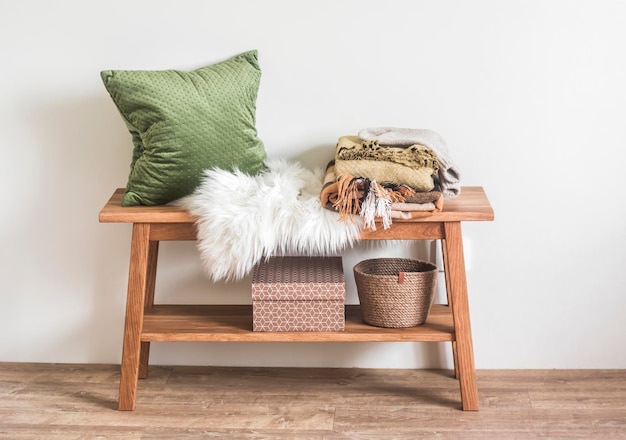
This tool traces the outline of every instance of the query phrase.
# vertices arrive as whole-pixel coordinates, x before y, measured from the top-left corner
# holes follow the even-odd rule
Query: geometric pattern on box
[[[340,301],[253,301],[253,331],[277,332],[288,331],[345,331],[345,311],[344,302]]]
[[[343,284],[335,283],[321,283],[317,284],[301,283],[258,283],[253,285],[253,300],[266,301],[300,301],[304,300],[315,301],[323,301],[344,300],[345,294],[345,288]]]
[[[272,257],[259,263],[254,269],[252,283],[253,317],[253,331],[341,331],[345,329],[345,282],[341,257],[312,257],[288,256],[286,257]]]
[[[289,256],[285,257],[273,257],[262,261],[254,268],[252,283],[252,300],[345,300],[345,284],[342,261],[341,257],[310,257]]]

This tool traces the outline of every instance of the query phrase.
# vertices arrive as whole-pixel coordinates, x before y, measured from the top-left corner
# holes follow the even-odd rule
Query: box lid
[[[272,257],[259,263],[254,269],[252,283],[252,299],[256,301],[263,300],[345,300],[345,284],[342,261],[342,257],[316,257],[286,256],[284,257]]]

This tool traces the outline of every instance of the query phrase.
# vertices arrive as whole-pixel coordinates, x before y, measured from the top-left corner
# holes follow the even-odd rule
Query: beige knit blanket
[[[460,179],[461,178],[460,171],[452,159],[445,140],[435,131],[427,129],[420,129],[389,127],[374,127],[360,130],[358,134],[359,138],[369,141],[374,141],[384,146],[407,146],[418,144],[428,147],[437,157],[439,164],[439,168],[436,179],[442,191],[446,197],[454,197],[458,196],[461,190]]]
[[[341,136],[337,142],[335,157],[335,173],[337,177],[346,174],[370,180],[374,180],[383,185],[405,185],[423,193],[434,189],[434,177],[439,167],[436,155],[429,149],[421,145],[414,145],[406,147],[384,147],[375,142],[362,140],[357,136]]]
[[[384,161],[403,165],[413,169],[428,168],[432,169],[434,174],[438,171],[439,166],[437,157],[431,149],[425,146],[417,144],[406,146],[381,146],[377,140],[364,140],[356,136],[344,136],[339,138],[336,149],[336,160],[365,160]]]

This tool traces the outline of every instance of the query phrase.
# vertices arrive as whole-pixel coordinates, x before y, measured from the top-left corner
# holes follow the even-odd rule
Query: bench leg
[[[447,280],[455,330],[456,342],[453,346],[456,352],[457,368],[460,383],[462,406],[463,410],[478,410],[479,408],[472,339],[466,278],[461,227],[460,222],[448,222],[444,224],[445,238],[444,242]]]
[[[450,292],[451,290],[449,273],[447,269],[449,266],[449,261],[448,261],[445,243],[445,239],[441,239],[442,258],[444,267],[445,284],[446,286],[447,302],[450,307],[450,303],[451,305]],[[451,342],[452,349],[454,372],[455,378],[459,379],[456,340]]]
[[[156,276],[156,272],[158,256],[159,241],[149,241],[149,254],[148,259],[146,289],[144,304],[144,310],[151,308],[154,304],[154,299]],[[139,368],[139,378],[144,379],[148,377],[148,370],[150,347],[150,342],[141,342]]]
[[[148,276],[151,258],[151,248],[149,239],[150,231],[150,224],[133,224],[131,245],[128,287],[121,367],[118,410],[134,410],[135,406],[140,360],[141,344],[140,339],[143,325],[144,307],[149,286]]]

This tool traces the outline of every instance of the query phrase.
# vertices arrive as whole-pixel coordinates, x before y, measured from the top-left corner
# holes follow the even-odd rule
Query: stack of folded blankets
[[[334,159],[328,164],[321,196],[322,205],[329,209],[338,211],[342,220],[350,220],[356,215],[361,215],[366,228],[376,230],[376,220],[380,219],[385,230],[391,226],[393,219],[409,220],[427,216],[442,210],[445,198],[456,197],[460,192],[460,173],[452,161],[445,142],[442,137],[432,130],[386,127],[378,127],[360,130],[357,136],[341,136],[337,143]]]

